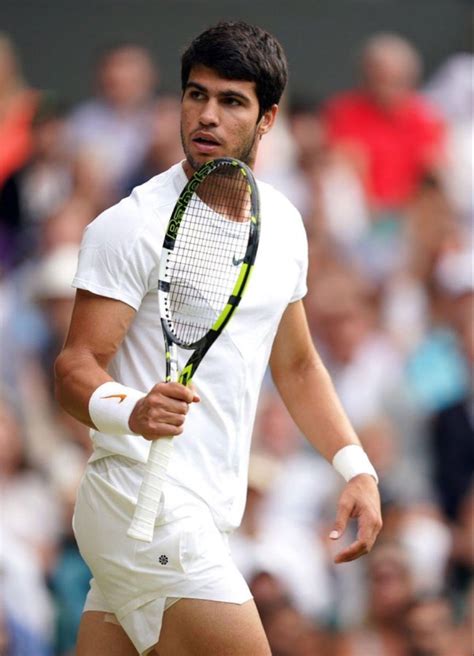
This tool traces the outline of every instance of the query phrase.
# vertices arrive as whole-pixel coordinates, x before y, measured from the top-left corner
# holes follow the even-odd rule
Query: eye
[[[230,106],[242,106],[242,104],[241,100],[235,97],[226,97],[224,100],[224,104],[226,104]]]
[[[188,93],[188,95],[191,99],[196,100],[201,100],[205,97],[204,96],[203,92],[200,91],[195,89],[191,89]]]

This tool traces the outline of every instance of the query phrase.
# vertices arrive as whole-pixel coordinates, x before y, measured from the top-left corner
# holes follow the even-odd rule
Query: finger
[[[200,402],[201,399],[200,398],[197,392],[193,383],[189,383],[187,387],[191,390],[193,394],[193,398],[192,402],[195,403]]]
[[[330,539],[335,540],[339,538],[343,534],[345,530],[352,511],[352,505],[348,504],[344,500],[340,500],[338,506],[336,518],[332,529],[329,535]]]
[[[169,397],[160,396],[156,398],[156,402],[151,404],[153,411],[157,413],[166,413],[179,415],[186,416],[189,411],[189,403]]]
[[[157,387],[156,385],[154,389],[164,396],[189,403],[193,402],[193,399],[195,395],[192,389],[185,386],[180,383],[171,382],[166,384],[160,383]]]
[[[334,561],[337,564],[352,561],[368,553],[369,549],[365,541],[357,539],[348,547],[340,552],[335,556]]]
[[[150,418],[151,422],[149,423],[164,424],[174,426],[182,426],[185,421],[185,415],[181,413],[176,413],[161,409],[157,414],[156,417],[151,416]]]
[[[146,430],[141,433],[143,437],[149,440],[154,440],[165,437],[175,437],[183,433],[183,426],[177,426],[163,422],[162,422],[149,426]]]

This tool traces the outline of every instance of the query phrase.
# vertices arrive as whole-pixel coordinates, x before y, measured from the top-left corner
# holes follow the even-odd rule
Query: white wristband
[[[340,473],[347,482],[359,474],[368,474],[372,476],[378,484],[378,477],[376,472],[367,455],[360,445],[352,444],[341,448],[335,455],[332,461],[332,464],[336,471]]]
[[[129,418],[138,400],[147,395],[135,389],[124,386],[114,381],[109,381],[99,386],[93,393],[90,398],[88,407],[90,418],[98,430],[103,433],[115,435],[120,435],[133,434],[129,426]]]

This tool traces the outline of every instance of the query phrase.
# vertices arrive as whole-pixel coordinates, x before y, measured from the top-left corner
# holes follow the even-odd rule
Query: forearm
[[[305,358],[287,375],[283,373],[274,372],[274,380],[278,390],[295,423],[310,442],[325,458],[331,462],[335,454],[343,447],[352,444],[360,445],[359,440],[338,398],[328,372],[315,350]]]
[[[347,482],[339,500],[337,518],[329,537],[336,540],[342,535],[350,518],[357,517],[359,528],[356,540],[348,547],[336,555],[335,562],[348,562],[370,551],[382,524],[376,473],[365,454],[346,414],[337,396],[329,375],[313,345],[302,303],[296,302],[288,307],[282,319],[273,345],[270,363],[274,381],[289,411],[299,428],[312,444],[335,468]]]
[[[55,382],[56,398],[64,410],[81,422],[91,428],[95,428],[89,414],[89,401],[94,391],[105,382],[112,380],[111,376],[100,366],[98,362],[90,352],[74,352],[66,347],[57,358],[55,365]]]
[[[86,425],[112,435],[135,434],[150,439],[175,436],[182,433],[184,420],[190,403],[200,402],[192,387],[188,388],[178,383],[158,383],[146,394],[142,391],[127,387],[115,381],[91,354],[79,351],[71,352],[66,347],[56,361],[56,394],[58,401],[67,412]]]

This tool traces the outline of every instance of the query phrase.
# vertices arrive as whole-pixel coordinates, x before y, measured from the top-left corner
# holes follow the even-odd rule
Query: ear
[[[257,131],[261,138],[264,134],[268,133],[273,126],[278,112],[278,105],[275,104],[263,114],[258,124]]]

